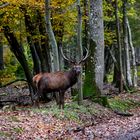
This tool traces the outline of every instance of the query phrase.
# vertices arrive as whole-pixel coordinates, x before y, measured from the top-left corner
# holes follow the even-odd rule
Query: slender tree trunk
[[[103,17],[102,0],[90,0],[90,33],[92,41],[94,42],[96,47],[95,50],[95,77],[92,78],[95,78],[96,82],[96,84],[100,90],[101,92],[103,87],[104,70],[104,34]]]
[[[30,34],[30,38],[32,39],[32,43],[33,43],[36,50],[36,52],[38,56],[39,63],[41,68],[42,73],[43,72],[47,71],[47,68],[44,57],[43,56],[43,55],[40,44],[40,40],[36,37],[35,36],[39,35],[37,32],[38,26],[34,26],[38,24],[39,26],[39,18],[40,20],[39,14],[36,14],[37,18],[36,22],[32,22],[30,17],[27,12],[26,8],[24,6],[22,7],[21,8],[24,13],[26,24],[26,28],[29,34]],[[38,13],[37,11],[36,9],[36,13]]]
[[[30,47],[30,49],[33,61],[33,66],[34,74],[36,74],[40,72],[41,72],[40,62],[39,59],[36,49],[34,45],[33,40],[31,35],[34,29],[34,27],[33,27],[31,22],[30,19],[29,14],[28,16],[27,11],[25,7],[23,6],[22,5],[21,9],[24,14],[25,22],[26,30],[28,34],[27,35],[27,40]]]
[[[77,31],[78,29],[77,34],[77,40],[78,50],[79,56],[78,54],[79,58],[77,59],[81,60],[83,55],[82,40],[82,34],[81,36],[82,30],[82,14],[80,4],[80,0],[77,0],[77,4],[78,18],[78,27]],[[78,82],[79,96],[78,95],[79,99],[78,97],[78,103],[81,104],[82,104],[83,98],[83,92],[82,77],[82,66],[81,68],[81,72],[79,76]]]
[[[49,45],[48,36],[46,32],[46,30],[44,18],[42,15],[41,11],[39,10],[37,10],[38,17],[39,23],[39,31],[41,35],[41,45],[43,56],[44,57],[47,68],[47,71],[50,72],[51,71],[50,60],[50,54]]]
[[[126,80],[127,82],[129,87],[133,86],[132,85],[131,72],[130,64],[129,49],[128,39],[127,24],[127,9],[126,11],[127,5],[126,7],[127,3],[127,0],[123,0],[123,41],[125,52],[126,59],[125,57],[126,63]]]
[[[48,55],[47,51],[46,52],[47,47],[46,44],[44,47],[43,43],[47,43],[45,42],[40,42],[42,41],[46,41],[41,38],[41,40],[37,39],[34,40],[34,41],[38,54],[41,64],[42,72],[44,72],[48,71],[47,64],[46,66],[46,61],[49,61],[47,60],[49,59],[45,60],[46,56],[45,58],[43,54],[43,49],[45,51],[46,55]],[[45,26],[43,29],[43,23],[45,24],[45,22],[43,22],[42,17],[41,13],[37,8],[36,13],[37,18],[36,22],[38,25],[39,33],[40,31],[41,35],[45,35],[46,32],[45,32]],[[34,35],[37,35],[36,30],[34,31]],[[46,49],[44,48],[45,47],[46,47]],[[49,58],[48,56],[46,57]],[[43,30],[44,30],[43,32],[42,30]]]
[[[58,48],[59,62],[60,66],[60,70],[62,70],[64,67],[64,63],[62,55],[61,57],[61,53],[60,49],[63,45],[63,41],[64,29],[64,24],[62,20],[63,19],[58,20],[54,19],[54,21],[52,18],[52,25],[53,27],[56,26],[54,27],[59,26],[58,30],[57,28],[54,28],[54,34],[56,38]],[[62,14],[62,10],[57,11],[61,14]]]
[[[84,23],[84,33],[83,46],[87,48],[89,47],[89,18],[88,20],[89,14],[89,7],[88,0],[84,0],[83,4],[84,2],[84,15],[85,17],[83,21]]]
[[[54,71],[58,71],[60,67],[59,65],[59,61],[58,48],[56,40],[53,32],[51,23],[50,18],[50,0],[45,0],[45,4],[46,16],[46,27],[49,38],[50,44],[52,48],[52,52],[54,65]]]
[[[27,35],[27,41],[29,45],[32,57],[33,63],[33,73],[34,75],[40,73],[41,71],[40,63],[36,50],[32,40],[31,36]]]
[[[119,62],[118,60],[119,68],[119,78],[120,76],[119,81],[119,92],[122,92],[123,90],[123,83],[122,76],[123,72],[122,63],[122,50],[121,46],[120,31],[120,24],[118,14],[118,0],[115,0],[115,12],[116,26],[116,30],[117,42],[117,46],[119,47],[117,47],[119,51],[118,55],[119,53],[119,58],[118,56],[119,60],[118,58]]]
[[[129,46],[130,46],[132,57],[132,70],[133,82],[133,86],[136,87],[137,87],[137,69],[136,64],[135,51],[132,40],[131,31],[128,19],[127,17],[127,21],[126,24],[127,22],[128,36]]]

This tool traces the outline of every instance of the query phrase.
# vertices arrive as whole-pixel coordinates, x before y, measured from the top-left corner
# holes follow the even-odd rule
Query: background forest
[[[79,100],[83,100],[83,93],[85,97],[101,94],[103,91],[103,87],[104,83],[113,83],[119,90],[121,93],[123,89],[128,90],[137,87],[137,70],[136,65],[139,64],[139,38],[138,40],[139,32],[139,16],[138,11],[140,4],[138,0],[123,1],[105,1],[107,0],[97,2],[87,1],[58,1],[51,1],[50,6],[48,1],[37,1],[33,0],[25,1],[7,1],[1,1],[0,14],[1,25],[0,50],[0,84],[3,85],[11,81],[19,79],[26,79],[32,88],[32,76],[40,72],[50,72],[52,71],[68,69],[71,65],[64,61],[59,49],[62,47],[66,55],[71,59],[80,60],[86,52],[87,47],[90,55],[83,68],[83,72],[81,72],[82,77],[78,80],[84,82],[79,82]]]
[[[140,0],[62,0],[1,0],[0,3],[0,110],[0,121],[2,125],[0,127],[0,139],[41,139],[89,139],[93,140],[95,138],[103,140],[127,139],[140,138],[140,116],[139,112],[140,100],[139,92],[140,60],[140,17],[139,13],[140,5]],[[38,83],[44,84],[45,83],[35,77],[44,77],[40,74],[47,73],[50,79],[57,79],[52,82],[55,89],[61,82],[64,83],[64,89],[58,90],[61,93],[43,93],[39,99],[39,109],[32,107],[32,104],[38,102],[38,94],[41,90]],[[58,103],[62,103],[62,109],[65,98],[65,109],[60,111],[53,101],[55,97],[57,102],[57,96],[60,98]],[[62,76],[70,74],[75,68],[80,69],[79,76]],[[75,81],[76,85],[72,86]]]

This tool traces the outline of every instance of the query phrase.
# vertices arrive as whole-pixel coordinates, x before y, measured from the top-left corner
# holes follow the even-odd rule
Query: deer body
[[[66,72],[60,71],[49,73],[40,73],[36,75],[33,77],[33,81],[37,89],[39,96],[43,96],[45,94],[52,92],[59,92],[58,102],[59,106],[59,108],[64,108],[64,94],[67,89],[71,87],[78,81],[78,77],[81,72],[81,63],[85,61],[87,59],[88,55],[88,50],[85,57],[77,63],[76,62],[76,61],[71,60],[66,57],[63,53],[62,48],[61,49],[61,53],[64,59],[70,62],[73,64],[72,69]]]
[[[66,90],[74,85],[78,80],[78,76],[80,73],[80,71],[76,71],[73,67],[70,71],[64,72],[60,71],[53,73],[40,73],[36,75],[33,77],[33,81],[37,88],[39,96],[43,96],[45,94],[52,92],[59,92],[60,95],[59,96],[58,105],[59,103],[59,108],[63,107],[64,109],[64,94]]]

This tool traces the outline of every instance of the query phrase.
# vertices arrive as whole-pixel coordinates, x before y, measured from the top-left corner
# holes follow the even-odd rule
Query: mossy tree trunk
[[[89,47],[90,55],[87,61],[86,66],[85,77],[83,89],[84,97],[94,96],[101,95],[100,91],[99,94],[96,90],[97,88],[95,78],[95,49],[96,45],[94,41],[93,43],[93,40],[90,40],[90,45]]]
[[[78,58],[76,59],[80,59],[78,61],[82,59],[83,54],[82,39],[82,13],[81,9],[80,0],[77,0],[77,8],[78,16],[77,17],[78,21],[77,32],[77,40],[78,54],[77,53]],[[83,71],[81,66],[81,70],[78,80],[78,91],[79,89],[78,96],[78,104],[82,104],[83,98],[83,90],[82,77],[82,73]]]
[[[96,47],[95,48],[95,59],[94,57],[95,63],[95,69],[92,70],[95,71],[95,77],[93,77],[93,80],[97,81],[96,82],[95,86],[99,86],[98,87],[102,93],[103,86],[104,72],[104,30],[103,19],[103,15],[102,0],[90,0],[90,37],[92,41],[93,42],[94,42]]]

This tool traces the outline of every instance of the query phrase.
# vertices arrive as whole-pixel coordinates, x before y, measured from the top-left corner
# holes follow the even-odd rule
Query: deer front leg
[[[56,92],[55,95],[56,104],[59,105],[60,100],[59,97],[60,92]]]
[[[60,99],[59,109],[64,109],[64,93],[66,92],[62,91],[59,93],[59,101]]]

